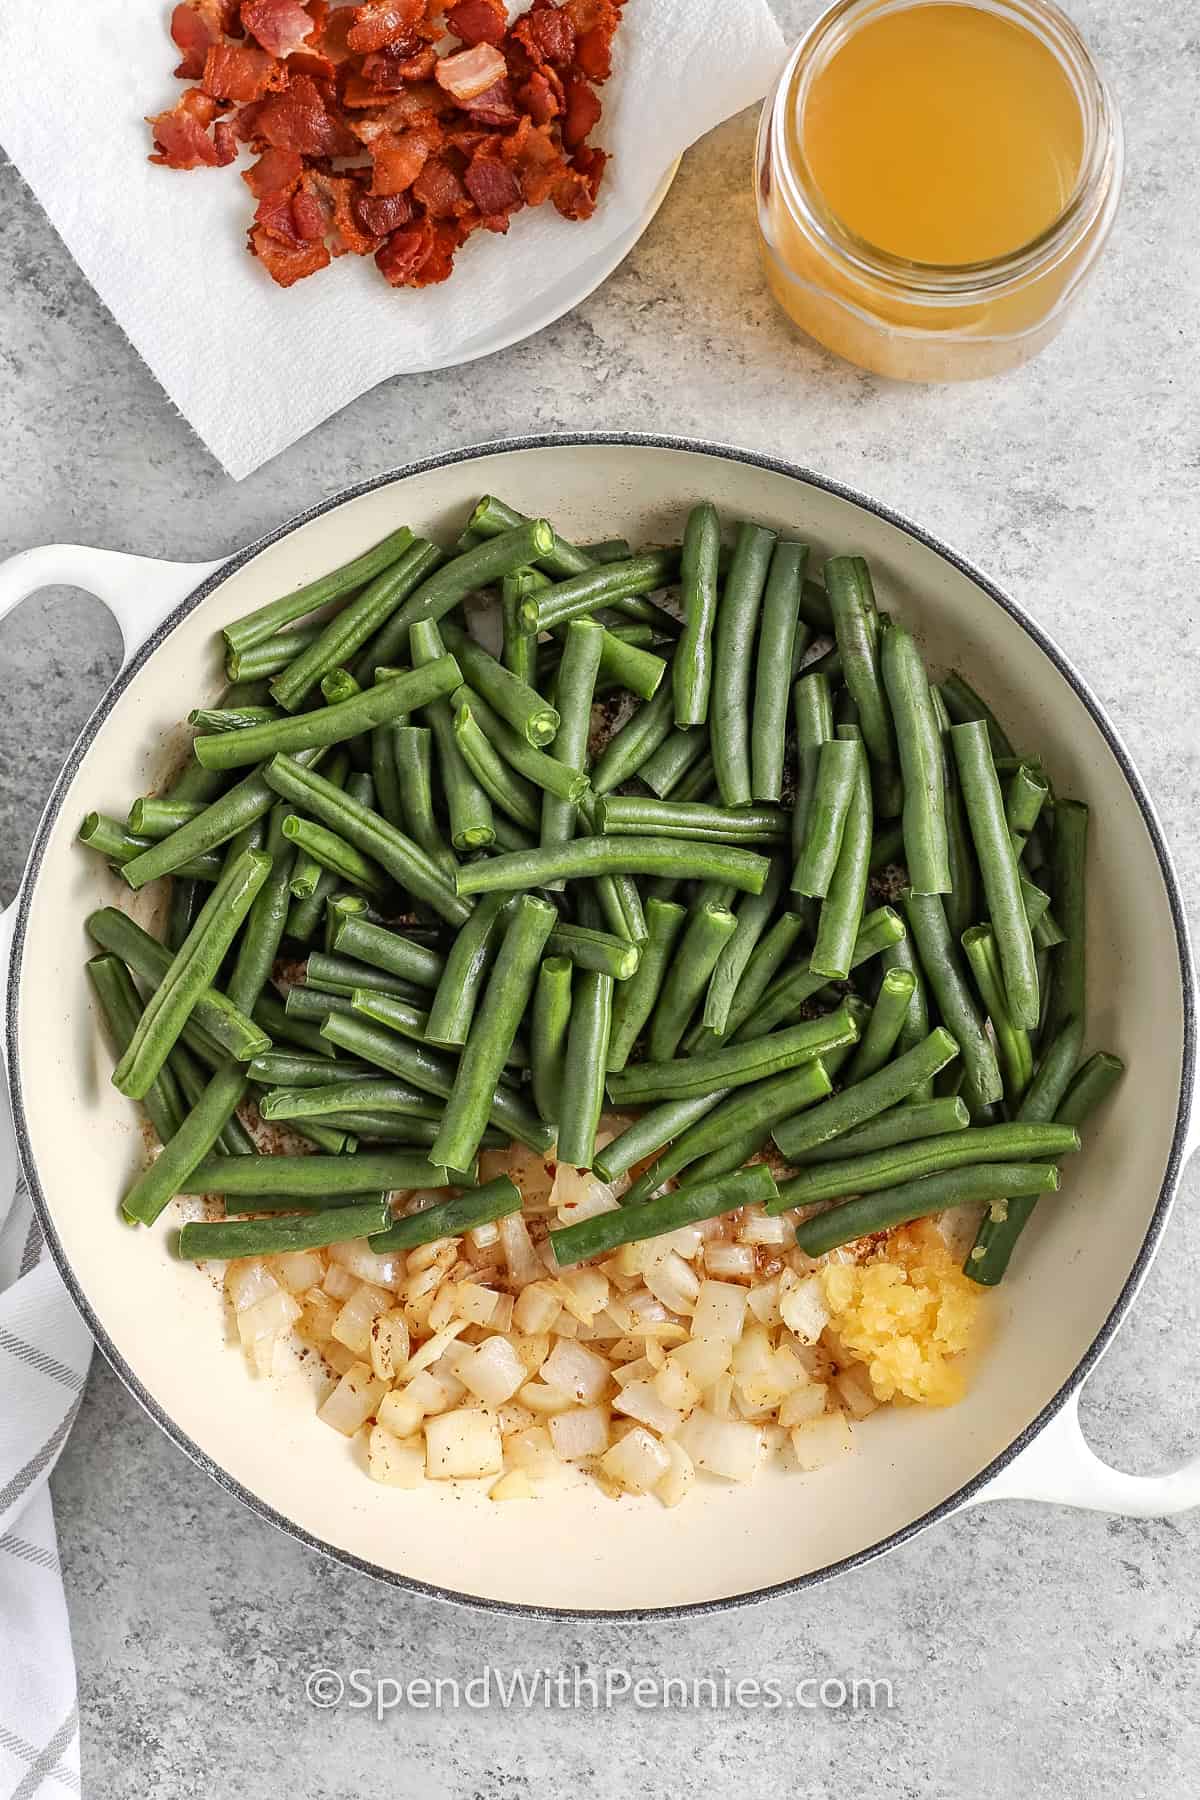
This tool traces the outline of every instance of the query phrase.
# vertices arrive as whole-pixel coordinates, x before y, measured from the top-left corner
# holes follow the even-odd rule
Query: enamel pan
[[[1169,1477],[1137,1477],[1110,1470],[1084,1444],[1076,1415],[1081,1388],[1132,1305],[1159,1242],[1186,1158],[1194,1147],[1195,995],[1180,891],[1150,798],[1118,734],[1084,681],[1018,603],[919,528],[843,486],[779,462],[703,442],[599,436],[520,439],[429,459],[332,499],[224,562],[186,566],[76,547],[34,548],[0,568],[0,615],[39,587],[63,582],[98,594],[119,620],[128,660],[77,741],[43,814],[16,902],[0,920],[0,968],[7,961],[6,1062],[19,1160],[60,1273],[107,1359],[152,1417],[185,1453],[255,1511],[314,1548],[396,1585],[479,1606],[611,1615],[711,1610],[802,1587],[867,1561],[962,1508],[992,1499],[1036,1499],[1141,1516],[1170,1514],[1200,1502],[1200,1458]],[[145,920],[147,906],[72,841],[83,813],[94,808],[119,814],[176,766],[186,742],[179,721],[223,686],[216,635],[225,622],[351,558],[400,524],[453,538],[479,494],[491,491],[584,541],[620,532],[636,542],[677,539],[688,506],[706,496],[728,517],[753,516],[811,543],[815,558],[852,549],[869,557],[882,602],[917,628],[935,665],[957,664],[985,694],[1017,743],[1037,746],[1058,789],[1091,802],[1088,1047],[1118,1050],[1129,1072],[1068,1168],[1062,1196],[1040,1204],[1009,1278],[989,1301],[990,1329],[967,1400],[953,1410],[883,1409],[856,1428],[857,1453],[813,1476],[769,1468],[745,1488],[702,1480],[682,1507],[668,1511],[652,1499],[611,1501],[585,1482],[546,1489],[533,1501],[496,1504],[472,1488],[396,1491],[369,1482],[359,1449],[315,1421],[312,1376],[301,1363],[269,1381],[253,1380],[228,1335],[220,1293],[208,1277],[169,1255],[167,1224],[136,1232],[119,1223],[116,1200],[144,1153],[139,1126],[114,1088],[84,975],[86,912],[102,902],[124,903]]]

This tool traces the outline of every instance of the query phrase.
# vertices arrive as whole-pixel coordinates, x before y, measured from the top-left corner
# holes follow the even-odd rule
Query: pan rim
[[[162,622],[119,672],[85,723],[54,783],[34,835],[16,899],[5,1006],[5,1059],[19,1163],[43,1235],[64,1284],[109,1365],[152,1420],[193,1463],[260,1517],[310,1549],[397,1589],[471,1610],[535,1618],[632,1622],[708,1616],[806,1590],[871,1563],[967,1506],[1040,1435],[1084,1384],[1124,1321],[1157,1253],[1178,1188],[1195,1096],[1197,1020],[1190,935],[1178,880],[1153,801],[1105,708],[1065,654],[1021,606],[970,561],[903,515],[845,484],[785,459],[716,441],[655,433],[592,431],[534,433],[469,445],[411,462],[338,492],[277,526],[221,563]],[[971,1479],[912,1521],[852,1554],[800,1575],[735,1594],[662,1607],[598,1609],[552,1606],[469,1594],[391,1570],[319,1538],[277,1511],[225,1470],[165,1413],[115,1346],[87,1299],[62,1247],[34,1162],[17,1051],[20,980],[29,918],[43,857],[74,774],[128,685],[175,628],[230,576],[269,546],[348,501],[411,477],[501,453],[581,447],[659,449],[733,461],[782,475],[851,503],[894,527],[962,573],[1026,633],[1080,700],[1114,756],[1150,837],[1168,899],[1178,956],[1184,1019],[1180,1090],[1165,1172],[1143,1242],[1100,1329],[1068,1378],[1025,1429]]]

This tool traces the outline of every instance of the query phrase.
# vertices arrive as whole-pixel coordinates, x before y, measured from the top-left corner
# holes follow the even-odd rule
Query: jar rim
[[[1055,56],[1070,79],[1080,105],[1085,141],[1075,188],[1055,219],[1034,238],[1001,256],[974,263],[946,264],[921,262],[891,253],[859,236],[829,207],[805,158],[802,132],[779,160],[776,174],[790,211],[830,257],[850,264],[859,276],[910,297],[945,304],[949,301],[977,302],[1049,271],[1078,245],[1119,185],[1123,152],[1120,112],[1105,76],[1072,21],[1050,0],[834,0],[801,40],[783,68],[770,108],[772,138],[787,145],[789,117],[802,117],[807,87],[832,55],[870,19],[934,4],[962,6],[1004,17],[1034,33]]]

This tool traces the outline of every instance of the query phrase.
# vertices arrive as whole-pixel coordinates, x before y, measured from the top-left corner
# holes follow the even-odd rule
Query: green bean
[[[658,1151],[707,1115],[725,1099],[731,1090],[717,1089],[680,1100],[667,1101],[648,1109],[623,1132],[596,1153],[593,1164],[594,1172],[607,1182],[614,1182],[637,1163]]]
[[[852,1085],[875,1073],[887,1063],[900,1038],[916,986],[915,977],[908,970],[897,968],[884,973],[867,1029],[847,1070],[846,1083]]]
[[[271,638],[281,627],[363,586],[403,556],[413,542],[413,533],[406,527],[401,527],[356,559],[297,590],[236,620],[224,629],[223,636],[231,652],[242,652]]]
[[[370,1238],[371,1248],[380,1255],[413,1248],[445,1238],[457,1237],[481,1226],[520,1211],[522,1203],[521,1192],[506,1174],[480,1187],[397,1219],[385,1231]]]
[[[653,628],[642,625],[602,628],[600,665],[597,674],[597,691],[621,687],[643,700],[651,699],[659,688],[667,671],[667,663],[661,655],[653,653],[649,647],[630,635],[636,631],[646,631],[653,642]]]
[[[460,721],[464,709],[468,711],[494,750],[509,768],[541,790],[552,793],[576,804],[587,792],[590,784],[586,771],[570,767],[544,751],[533,748],[472,689],[464,685],[455,692],[452,702]]]
[[[678,552],[667,550],[646,552],[623,561],[594,567],[555,583],[551,587],[526,595],[518,607],[519,622],[526,631],[534,632],[548,630],[605,606],[623,606],[633,597],[649,594],[667,585],[678,569]]]
[[[647,1200],[667,1180],[693,1164],[712,1164],[707,1167],[693,1168],[688,1180],[728,1172],[713,1160],[729,1157],[750,1138],[754,1139],[747,1154],[755,1153],[768,1139],[774,1126],[830,1095],[833,1086],[821,1060],[803,1064],[761,1082],[738,1090],[676,1138],[634,1182],[622,1199],[622,1205],[637,1205]],[[728,1168],[739,1166],[746,1156],[739,1154],[737,1162],[728,1162]]]
[[[903,789],[902,829],[910,884],[916,893],[950,893],[952,885],[947,837],[942,742],[923,659],[910,632],[894,624],[883,633],[879,661],[897,741]]]
[[[501,586],[502,656],[505,666],[516,676],[531,686],[535,685],[538,661],[537,634],[524,631],[519,622],[519,605],[525,594],[532,571],[522,569],[504,577]]]
[[[805,1206],[849,1195],[867,1194],[947,1170],[990,1163],[1048,1162],[1080,1149],[1079,1135],[1073,1128],[1052,1124],[1008,1123],[956,1132],[808,1168],[803,1173],[780,1186],[780,1206]]]
[[[784,540],[775,544],[764,594],[756,655],[757,659],[751,733],[752,797],[758,801],[778,801],[782,793],[789,692],[798,632],[808,633],[798,618],[808,546]]]
[[[1078,1063],[1083,1037],[1083,1021],[1072,1017],[1050,1043],[1017,1112],[1017,1122],[1078,1124],[1077,1118],[1062,1119],[1062,1107]],[[981,1222],[972,1248],[963,1264],[964,1272],[981,1285],[995,1286],[1004,1276],[1016,1245],[1036,1206],[1036,1195],[1006,1190],[1007,1206],[1001,1216],[986,1215]]]
[[[438,987],[445,965],[445,959],[437,951],[363,918],[348,914],[340,916],[334,927],[332,945],[335,952],[373,966],[420,987],[431,989]],[[364,980],[357,985],[365,987],[371,984]]]
[[[249,1079],[263,1086],[288,1090],[349,1084],[367,1079],[372,1075],[367,1065],[349,1062],[332,1062],[327,1055],[310,1056],[297,1052],[273,1050],[253,1059],[245,1071]]]
[[[370,771],[374,789],[374,807],[390,825],[400,830],[405,830],[405,814],[402,802],[399,775],[395,760],[392,725],[375,727],[368,733]]]
[[[181,1040],[174,1046],[164,1068],[174,1075],[184,1100],[183,1116],[199,1105],[204,1096],[211,1076]],[[232,1155],[258,1155],[258,1150],[254,1140],[242,1124],[235,1110],[226,1118],[211,1147]],[[224,1059],[214,1066],[218,1072],[228,1066],[228,1059]],[[245,1090],[247,1071],[243,1068],[239,1070]]]
[[[462,682],[461,670],[453,657],[445,656],[383,681],[348,700],[238,732],[198,737],[193,748],[201,766],[220,769],[261,762],[276,754],[292,754],[340,743],[395,720],[452,693]]]
[[[823,1165],[842,1162],[894,1147],[965,1131],[970,1123],[970,1113],[960,1097],[950,1097],[912,1105],[910,1094],[904,1102],[880,1114],[837,1138],[796,1156],[793,1160],[795,1166]]]
[[[681,803],[710,799],[716,793],[715,767],[710,751],[706,750],[696,763],[682,776],[673,788],[670,797]],[[644,778],[644,771],[651,759],[639,771],[639,778]]]
[[[578,1168],[592,1167],[596,1132],[604,1103],[605,1069],[611,1023],[614,981],[610,974],[584,969],[575,978],[566,1048],[561,1074],[556,1155],[559,1160]]]
[[[797,760],[796,790],[793,806],[792,863],[798,862],[806,836],[809,815],[818,777],[821,745],[833,737],[833,711],[829,683],[823,675],[805,672],[793,687],[793,715]]]
[[[901,905],[925,975],[944,1022],[958,1042],[963,1057],[963,1092],[973,1116],[983,1107],[1002,1098],[1003,1083],[996,1055],[973,997],[947,924],[943,901],[940,896],[915,896],[907,889],[901,894]]]
[[[441,867],[448,873],[453,871],[456,861],[436,819],[433,794],[433,737],[430,729],[409,725],[398,725],[390,728],[388,735],[400,794],[401,824],[411,838]]]
[[[251,726],[275,720],[283,716],[279,708],[270,705],[226,708],[195,709],[187,715],[187,724],[206,732],[220,732],[245,729]]]
[[[348,1012],[353,1011],[353,996],[313,989],[302,985],[294,985],[288,989],[285,1004],[285,1012],[287,1017],[320,1025],[331,1012]],[[423,1037],[425,1014],[421,1013],[421,1027],[411,1026],[411,1034]]]
[[[783,861],[777,857],[772,859],[771,867],[762,895],[745,896],[737,908],[736,929],[722,950],[713,971],[705,997],[702,1026],[720,1034],[727,1029],[732,1005],[753,953],[768,925],[782,891],[785,872]]]
[[[741,1087],[818,1058],[835,1049],[858,1040],[858,1027],[844,1005],[836,1013],[804,1022],[765,1037],[718,1049],[703,1057],[682,1058],[658,1063],[646,1061],[609,1075],[608,1085],[610,1097],[616,1106],[649,1104],[663,1099],[683,1099],[717,1088]]]
[[[477,907],[450,947],[439,982],[430,1005],[425,1035],[428,1042],[443,1048],[456,1048],[466,1044],[481,993],[505,928],[503,913],[507,897],[499,894],[486,897]]]
[[[811,967],[811,957],[805,957],[781,974],[765,991],[744,1020],[740,1019],[730,1034],[734,1042],[747,1042],[771,1032],[777,1025],[794,1019],[801,1006],[821,992],[829,978]],[[904,937],[905,927],[898,914],[891,907],[880,907],[864,917],[855,941],[850,963],[852,970]],[[731,1015],[731,1023],[742,1011],[740,994]]]
[[[136,856],[121,869],[125,880],[135,890],[166,874],[193,873],[192,859],[224,844],[268,814],[277,799],[261,770],[255,770],[167,837]],[[305,770],[325,753],[319,748],[299,752],[294,762]]]
[[[904,860],[903,830],[900,824],[891,824],[875,831],[872,840],[870,862],[870,871],[872,875],[891,865],[902,865]]]
[[[313,1155],[249,1158],[211,1156],[198,1163],[189,1176],[189,1185],[184,1191],[195,1194],[216,1193],[237,1198],[277,1192],[322,1197],[377,1191],[391,1192],[451,1186],[449,1168],[431,1164],[421,1155],[390,1151],[341,1156]]]
[[[377,814],[327,783],[312,770],[303,768],[297,760],[282,755],[274,757],[262,772],[269,787],[339,835],[383,867],[390,876],[451,925],[461,926],[471,911],[451,889],[443,873],[421,848]]]
[[[651,700],[642,704],[609,740],[593,766],[591,777],[592,791],[597,796],[602,796],[637,774],[645,763],[670,735],[673,729],[673,699],[671,690],[664,684]]]
[[[333,1013],[326,1020],[321,1031],[331,1044],[339,1046],[408,1083],[445,1098],[452,1094],[458,1071],[455,1059],[353,1014]],[[499,1129],[541,1154],[553,1143],[553,1132],[501,1081],[490,1099],[490,1119]]]
[[[147,1091],[194,1010],[200,1010],[199,1024],[207,1031],[218,1029],[233,1040],[232,1054],[243,1062],[270,1045],[231,1003],[214,1008],[208,994],[224,956],[272,866],[269,858],[250,851],[237,858],[214,888],[185,942],[173,956],[161,946],[166,962],[132,1038],[113,1075],[114,1086],[131,1097],[140,1099]],[[117,948],[110,935],[103,931],[103,915],[92,915],[88,922],[89,933],[105,948]]]
[[[718,567],[720,548],[720,523],[714,506],[704,501],[691,509],[685,529],[680,569],[680,596],[685,623],[672,668],[674,719],[678,726],[703,724],[707,717],[712,675],[712,640],[719,600]]]
[[[395,1115],[399,1118],[435,1121],[440,1118],[442,1106],[436,1098],[403,1082],[386,1080],[362,1074],[350,1080],[341,1079],[297,1088],[277,1088],[260,1098],[259,1111],[264,1119],[272,1122],[334,1116],[351,1110],[380,1115]]]
[[[271,677],[287,667],[314,642],[320,634],[320,626],[311,626],[277,633],[260,643],[238,651],[229,651],[226,657],[226,673],[230,682],[239,684]]]
[[[560,715],[533,687],[515,676],[464,631],[447,620],[443,626],[443,636],[448,648],[460,663],[464,682],[532,748],[541,748],[553,741],[560,727]]]
[[[1009,778],[1005,790],[1005,814],[1016,853],[1020,857],[1024,852],[1028,838],[1035,828],[1049,794],[1049,783],[1039,769],[1023,761]]]
[[[831,738],[821,744],[815,785],[808,803],[804,843],[791,880],[791,890],[809,897],[825,898],[837,866],[846,824],[859,780],[861,746],[850,739]]]
[[[578,968],[608,975],[623,984],[637,972],[642,954],[640,947],[610,933],[574,925],[560,923],[553,929],[547,942],[547,955],[564,958]]]
[[[350,1141],[356,1150],[366,1144],[377,1145],[388,1144],[412,1151],[432,1145],[436,1136],[440,1115],[436,1118],[418,1118],[368,1111],[331,1112],[324,1116],[323,1123],[351,1134]],[[508,1140],[491,1130],[481,1142],[487,1147],[508,1148]]]
[[[591,709],[603,645],[604,629],[591,620],[579,619],[568,624],[558,675],[557,698],[560,720],[551,755],[569,769],[586,771]],[[578,810],[576,802],[546,791],[541,799],[540,840],[543,847],[570,843],[575,831]]]
[[[724,1026],[719,1028],[705,1017],[703,1042],[722,1040],[734,1038],[751,1017],[764,995],[777,979],[793,948],[805,929],[803,918],[795,912],[785,912],[773,925],[751,954],[733,995]],[[736,948],[736,935],[726,951]],[[697,1033],[697,1045],[702,1040]]]
[[[449,817],[452,845],[458,852],[489,847],[495,840],[495,828],[490,799],[468,767],[456,739],[453,711],[449,700],[439,699],[425,709],[436,747],[441,780]],[[417,628],[410,636],[414,664],[435,660],[443,653],[442,639],[435,626]]]
[[[704,726],[694,726],[674,729],[639,769],[638,776],[660,799],[667,799],[678,784],[706,753],[709,734]]]
[[[465,536],[469,534],[477,542],[529,523],[529,517],[492,495],[485,495],[478,502],[471,516]],[[560,579],[580,573],[599,561],[612,559],[594,554],[595,548],[578,547],[553,532],[551,546],[537,558],[537,568],[549,577]],[[607,552],[610,543],[598,547]],[[628,555],[628,546],[624,545],[624,553]]]
[[[796,1226],[797,1246],[810,1256],[821,1256],[841,1245],[964,1204],[1001,1201],[1011,1195],[1035,1195],[1059,1188],[1059,1171],[1054,1164],[1000,1164],[948,1170],[849,1201]]]
[[[948,739],[949,720],[938,690],[933,688],[932,694],[942,733],[941,746],[948,856],[951,889],[944,901],[948,926],[957,942],[979,916],[979,871],[970,832],[956,761]]]
[[[1059,1125],[1081,1126],[1119,1081],[1124,1072],[1125,1065],[1119,1057],[1102,1052],[1095,1054],[1079,1069],[1058,1108],[1054,1118]]]
[[[572,965],[565,957],[551,955],[542,961],[535,990],[531,1026],[532,1091],[537,1111],[549,1127],[557,1125],[572,1001]]]
[[[246,1257],[261,1257],[324,1247],[381,1232],[392,1215],[386,1200],[357,1205],[348,1205],[292,1217],[204,1223],[190,1222],[181,1229],[177,1253],[181,1259],[195,1261],[223,1261]]]
[[[472,593],[498,582],[506,575],[543,555],[554,543],[554,534],[547,521],[535,519],[503,532],[443,564],[417,587],[389,621],[388,630],[397,641],[405,630],[420,622],[437,622]]]
[[[331,1058],[337,1055],[333,1045],[323,1038],[321,1030],[311,1024],[288,1016],[283,1004],[265,992],[255,1006],[253,1016],[255,1023],[263,1027],[265,1043],[286,1043],[311,1054]]]
[[[704,992],[720,954],[736,930],[736,915],[722,907],[703,902],[693,910],[663,981],[650,1019],[647,1054],[652,1062],[667,1062],[674,1056],[692,1013]]]
[[[387,622],[402,604],[442,561],[442,551],[428,540],[415,538],[401,557],[371,580],[356,597],[325,625],[317,639],[292,663],[271,681],[271,692],[277,703],[291,713],[297,712],[324,675],[356,654]]]
[[[778,1125],[771,1135],[784,1158],[802,1154],[857,1126],[900,1103],[915,1088],[929,1080],[960,1053],[952,1035],[942,1027],[936,1027],[922,1044],[902,1054],[883,1068],[841,1092],[814,1111]]]
[[[767,806],[732,808],[695,802],[685,803],[648,796],[605,795],[595,805],[595,822],[600,833],[617,836],[639,835],[747,845],[778,845],[787,840],[788,817],[781,809]]]
[[[735,1209],[769,1200],[777,1192],[773,1175],[763,1163],[708,1180],[685,1185],[641,1206],[596,1215],[550,1233],[549,1238],[557,1264],[562,1267],[606,1253],[623,1244],[653,1238]]]
[[[900,812],[904,796],[899,774],[896,734],[880,672],[880,625],[868,567],[861,557],[837,556],[825,564],[825,580],[846,687],[859,715],[860,730],[871,763],[876,804],[883,817],[891,817]]]
[[[343,880],[380,899],[389,892],[390,884],[382,868],[336,833],[310,820],[288,813],[283,824],[284,836],[289,844],[294,844],[298,852]]]
[[[270,870],[249,911],[226,989],[227,999],[245,1015],[251,1014],[268,981],[283,938],[288,916],[290,860],[284,839],[284,822],[287,815],[286,805],[281,802],[270,813],[266,850],[271,859]]]
[[[621,984],[615,994],[606,1066],[610,1073],[624,1068],[636,1041],[653,1011],[679,936],[687,916],[684,908],[672,902],[649,898],[645,907],[648,936],[641,950],[640,960],[635,973]]]
[[[482,730],[471,706],[459,703],[454,713],[454,739],[459,755],[474,780],[492,803],[522,827],[534,832],[539,826],[541,799],[535,786],[511,767]]]
[[[979,994],[991,1023],[1007,1099],[1010,1107],[1017,1107],[1033,1076],[1034,1056],[1029,1032],[1013,1022],[1002,977],[999,957],[992,928],[986,925],[972,927],[962,934],[961,942]]]
[[[178,950],[194,924],[203,903],[203,887],[201,882],[178,876],[171,878],[170,900],[164,928],[163,943],[173,952]]]
[[[852,732],[858,765],[856,781],[834,873],[821,909],[816,938],[809,962],[813,973],[834,979],[846,979],[853,964],[857,939],[863,919],[868,880],[873,824],[872,791],[866,755],[856,727],[839,726],[839,738]]]
[[[828,634],[833,632],[833,616],[826,591],[820,583],[806,576],[802,584],[800,600],[800,616],[814,632]]]
[[[127,823],[129,832],[156,842],[165,838],[184,824],[201,815],[206,809],[206,803],[199,801],[179,801],[171,798],[147,796],[136,799],[130,808]]]
[[[1012,744],[988,707],[960,673],[954,671],[940,683],[940,693],[950,719],[955,723],[982,721],[986,724],[994,757],[1005,758],[1014,756]]]
[[[882,950],[880,960],[885,973],[894,970],[906,972],[913,977],[914,987],[897,1041],[897,1049],[905,1051],[924,1041],[932,1027],[925,978],[911,938],[907,934]],[[933,1085],[931,1081],[908,1097],[911,1105],[918,1106],[933,1100]]]
[[[112,864],[122,867],[153,846],[154,840],[131,833],[119,821],[98,812],[90,812],[85,817],[78,833],[79,841],[103,856]],[[206,852],[181,865],[173,872],[181,878],[215,882],[220,874],[221,860],[214,852]]]
[[[724,880],[747,892],[761,893],[769,867],[767,858],[736,846],[657,838],[623,837],[619,838],[585,837],[566,845],[499,855],[461,867],[455,882],[459,896],[542,887],[557,879],[591,879],[608,874],[677,875],[684,878]]]
[[[123,1054],[132,1038],[143,1009],[142,1001],[124,963],[110,952],[89,958],[85,966],[88,977],[104,1016],[119,1057]],[[185,1102],[174,1073],[169,1063],[163,1067],[143,1098],[143,1103],[161,1143],[165,1145],[179,1128],[185,1115]]]
[[[749,707],[751,669],[757,624],[776,538],[776,532],[743,520],[738,526],[733,558],[717,613],[709,714],[711,744],[722,802],[727,806],[747,806],[752,798]]]
[[[1060,925],[1067,939],[1056,952],[1054,977],[1046,1029],[1054,1036],[1073,1016],[1086,1023],[1086,871],[1088,808],[1084,803],[1063,799],[1055,805],[1051,863],[1054,898]]]
[[[471,1030],[430,1159],[461,1169],[474,1156],[488,1120],[491,1099],[531,999],[544,945],[557,917],[554,907],[527,893],[515,901],[508,914],[504,935],[488,982],[485,1002]]]
[[[310,953],[305,965],[303,980],[306,987],[327,993],[350,996],[356,991],[367,989],[390,994],[417,1005],[428,997],[422,987],[350,958],[315,950]]]
[[[979,720],[953,726],[949,732],[1000,961],[1009,1008],[1015,1026],[1029,1030],[1036,1029],[1040,1010],[1034,947],[1020,887],[1020,878],[985,723]]]
[[[125,1217],[131,1221],[151,1225],[177,1193],[188,1190],[196,1168],[201,1165],[246,1092],[247,1084],[243,1069],[230,1061],[212,1075],[203,1094],[152,1164],[134,1182],[122,1198],[121,1209]],[[228,1159],[242,1166],[258,1159],[236,1156]]]

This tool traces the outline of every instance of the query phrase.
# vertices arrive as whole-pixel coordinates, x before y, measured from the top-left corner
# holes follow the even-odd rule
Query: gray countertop
[[[1196,1793],[1200,1515],[1147,1523],[1010,1503],[965,1514],[877,1563],[801,1597],[689,1624],[595,1625],[477,1616],[386,1590],[315,1557],[246,1513],[176,1453],[99,1362],[54,1485],[81,1684],[84,1791],[89,1800],[302,1794],[504,1800],[526,1795],[662,1796],[717,1782],[751,1796],[1079,1796],[1114,1793],[1178,1800]],[[1156,796],[1187,895],[1200,893],[1197,552],[1200,548],[1200,255],[1195,228],[1200,44],[1188,8],[1155,0],[1080,0],[1077,19],[1113,75],[1128,119],[1129,169],[1124,211],[1105,262],[1066,334],[1027,370],[975,387],[890,386],[838,363],[790,333],[763,290],[753,250],[749,174],[754,118],[732,120],[689,154],[664,209],[627,263],[573,315],[524,345],[462,371],[386,383],[238,487],[212,463],[98,303],[11,167],[0,167],[0,555],[43,541],[73,540],[182,558],[218,556],[348,484],[430,451],[530,429],[609,427],[712,436],[807,463],[918,519],[1014,590],[1076,661],[1109,708]],[[873,1676],[893,1681],[892,1710],[673,1712],[646,1720],[629,1701],[597,1716],[543,1710],[320,1712],[304,1700],[310,1667],[466,1677],[484,1663],[533,1671],[614,1665],[687,1677],[726,1669],[732,1677]],[[0,900],[11,898],[41,803],[75,732],[117,665],[118,634],[99,604],[72,592],[40,595],[0,629]],[[1197,1447],[1196,1330],[1200,1235],[1192,1174],[1136,1310],[1086,1391],[1083,1422],[1094,1448],[1125,1468],[1162,1469]],[[812,9],[793,0],[778,10],[793,30]]]

